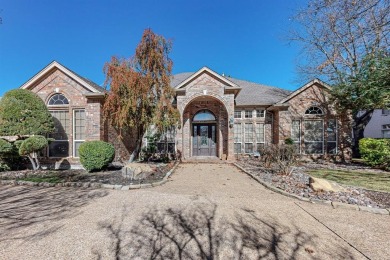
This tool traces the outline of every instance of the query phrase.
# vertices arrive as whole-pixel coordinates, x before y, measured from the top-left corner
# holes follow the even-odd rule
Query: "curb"
[[[129,190],[146,188],[150,188],[162,185],[168,181],[168,179],[174,171],[179,164],[178,161],[172,168],[172,169],[166,173],[162,180],[152,183],[140,184],[120,185],[106,184],[90,182],[66,182],[58,183],[36,182],[27,181],[7,180],[0,180],[0,185],[13,185],[15,186],[20,185],[46,187],[68,187],[91,188],[100,188],[120,190]]]
[[[390,208],[388,209],[373,208],[365,206],[360,206],[353,204],[348,204],[340,202],[335,202],[326,200],[314,199],[315,198],[311,199],[306,198],[293,194],[289,193],[285,191],[275,187],[265,182],[259,178],[253,175],[242,167],[236,163],[232,164],[268,189],[280,194],[303,201],[308,202],[319,204],[328,205],[332,207],[333,209],[340,208],[349,209],[357,211],[361,211],[384,215],[390,215]]]

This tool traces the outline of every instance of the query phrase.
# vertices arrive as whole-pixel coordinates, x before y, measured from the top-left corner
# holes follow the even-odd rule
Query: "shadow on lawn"
[[[28,240],[41,238],[59,230],[63,226],[55,221],[63,219],[73,217],[81,212],[76,209],[89,203],[92,199],[106,196],[108,191],[100,190],[65,188],[48,188],[21,186],[0,186],[0,242],[8,240]],[[38,227],[35,229],[41,231],[34,231],[34,228],[28,229],[30,227]]]
[[[301,258],[318,259],[322,258],[353,259],[353,255],[348,248],[343,248],[339,245],[335,244],[330,247],[325,254],[321,251],[321,256],[318,255],[315,243],[321,241],[317,237],[301,231],[293,225],[289,227],[277,222],[269,217],[259,217],[254,211],[246,209],[238,210],[234,219],[216,218],[217,206],[208,204],[201,204],[184,208],[153,209],[144,213],[136,224],[128,231],[123,230],[123,216],[127,214],[125,209],[120,222],[115,222],[118,224],[101,223],[100,228],[105,229],[111,240],[110,250],[115,259],[239,259],[290,259]],[[102,259],[101,254],[95,251],[93,252],[98,259]]]

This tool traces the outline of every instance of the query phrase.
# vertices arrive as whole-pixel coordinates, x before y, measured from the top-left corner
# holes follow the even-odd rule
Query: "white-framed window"
[[[382,125],[382,134],[383,138],[390,138],[390,124],[384,124],[386,125]]]
[[[329,119],[327,122],[327,129],[326,127],[327,135],[327,146],[326,148],[327,154],[336,154],[337,152],[337,123],[336,119]]]
[[[235,110],[234,113],[234,118],[241,119],[242,117],[242,113],[241,112],[243,111],[239,110]]]
[[[76,109],[74,110],[73,111],[73,153],[74,157],[79,157],[79,155],[78,151],[81,144],[85,141],[86,131],[85,109]]]
[[[156,144],[158,153],[159,152],[163,152],[174,153],[175,151],[175,143],[176,131],[176,127],[172,126],[168,127],[167,127],[165,131],[162,133],[161,134],[159,140],[157,140],[157,144]],[[213,137],[214,143],[215,141]]]
[[[306,115],[323,115],[323,112],[321,108],[316,106],[311,106],[313,107],[309,107],[305,112]]]
[[[390,109],[382,109],[382,115],[390,115]]]
[[[264,118],[265,116],[265,110],[263,109],[257,109],[256,112],[256,117],[259,118]]]
[[[258,151],[264,147],[265,139],[264,129],[265,125],[262,123],[256,123],[255,126],[256,145],[256,151]]]
[[[251,110],[245,110],[245,118],[252,118],[253,115],[253,111]]]
[[[323,120],[305,120],[304,123],[304,134],[305,154],[323,154],[324,146],[324,129]]]
[[[69,143],[70,125],[69,110],[53,110],[48,112],[50,112],[53,118],[55,129],[54,133],[50,134],[49,137],[54,139],[54,141],[50,142],[48,150],[48,156],[51,157],[58,158],[69,157]]]
[[[244,126],[245,126],[244,131],[245,153],[253,153],[253,144],[254,140],[253,133],[253,124],[251,123],[245,123]]]
[[[52,95],[49,100],[48,103],[49,106],[56,106],[69,105],[69,102],[67,98],[61,93],[57,93],[53,95]]]
[[[291,139],[293,140],[294,144],[295,147],[296,145],[296,150],[299,154],[301,151],[301,121],[299,120],[292,120],[291,131]]]
[[[240,123],[235,123],[234,126],[234,130],[233,128],[234,134],[234,153],[238,154],[242,153],[242,124]]]

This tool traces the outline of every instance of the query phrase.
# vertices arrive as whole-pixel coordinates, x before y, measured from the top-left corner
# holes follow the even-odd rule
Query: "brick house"
[[[183,73],[174,75],[171,83],[176,93],[175,103],[181,115],[181,121],[169,139],[170,147],[181,153],[183,159],[187,159],[196,156],[234,160],[236,154],[252,154],[264,145],[282,143],[287,138],[293,139],[299,151],[304,154],[311,154],[328,156],[337,154],[346,147],[341,140],[340,130],[347,127],[327,102],[327,93],[329,86],[318,80],[312,81],[293,92],[220,75],[208,68],[204,67],[194,73]],[[135,142],[129,136],[119,139],[115,129],[105,124],[102,115],[102,103],[104,99],[105,90],[91,81],[81,76],[57,62],[53,61],[24,84],[20,88],[28,89],[39,95],[46,104],[55,121],[56,131],[52,136],[55,140],[50,146],[47,152],[47,157],[61,162],[65,159],[71,164],[77,162],[79,144],[87,140],[103,140],[113,143],[116,148],[116,160],[127,160]]]

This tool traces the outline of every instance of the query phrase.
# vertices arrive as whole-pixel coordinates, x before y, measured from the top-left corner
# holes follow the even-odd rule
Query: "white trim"
[[[325,83],[318,79],[315,79],[307,83],[303,86],[299,88],[288,96],[282,100],[277,103],[279,104],[284,103],[291,99],[297,95],[304,91],[315,84],[316,83],[320,85],[326,89],[329,90],[331,90],[331,86]]]
[[[62,156],[50,156],[50,144],[48,145],[47,150],[47,157],[50,158],[55,158],[53,159],[60,158],[70,158],[71,156],[69,146],[70,146],[70,142],[69,135],[67,140],[58,140],[56,139],[52,142],[67,142],[68,144],[68,156],[60,157]],[[47,109],[53,118],[52,112],[66,112],[68,115],[69,116],[70,112],[69,108],[67,106],[66,109],[57,109],[59,110]],[[69,125],[71,120],[69,117],[69,119]],[[47,108],[53,108],[53,106],[49,107]],[[65,133],[67,133],[66,131],[65,129]],[[71,125],[67,126],[70,127],[70,126]],[[65,107],[60,107],[63,108]]]
[[[175,89],[180,89],[182,88],[194,79],[205,72],[207,72],[222,81],[228,85],[232,87],[239,88],[239,86],[231,81],[220,75],[207,67],[202,67],[202,68],[193,74],[175,87]]]
[[[72,78],[73,78],[84,87],[91,91],[92,92],[96,93],[100,93],[100,91],[96,90],[94,87],[89,84],[84,80],[62,65],[56,61],[53,61],[43,69],[26,82],[19,88],[24,89],[29,89],[32,85],[36,81],[47,73],[54,68],[58,69]]]
[[[298,121],[299,122],[298,126],[299,124],[299,134],[298,141],[294,141],[294,144],[298,144],[299,150],[299,154],[303,153],[302,152],[302,120],[299,119],[295,120],[297,119],[292,119],[291,125],[291,129],[290,136],[292,136],[293,130],[293,123],[294,121]]]
[[[75,143],[78,142],[85,142],[85,138],[84,140],[79,139],[75,139],[76,133],[75,126],[76,128],[75,119],[76,121],[75,112],[78,111],[84,111],[85,114],[85,108],[75,108],[77,109],[73,109],[72,114],[72,138],[73,136],[72,145],[72,155],[74,158],[78,158],[80,157],[76,156],[76,147]],[[85,128],[86,130],[86,121],[87,121],[85,117],[84,118]],[[84,137],[86,134],[87,133],[84,133]]]

